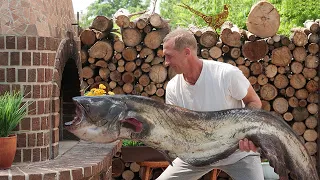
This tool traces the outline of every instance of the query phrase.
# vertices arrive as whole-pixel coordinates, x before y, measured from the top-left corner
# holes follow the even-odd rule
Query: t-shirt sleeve
[[[229,79],[228,88],[231,97],[232,97],[238,100],[242,100],[247,94],[250,83],[246,77],[244,75],[241,70],[235,67],[228,71],[226,75],[228,76],[227,79]]]
[[[177,103],[177,97],[176,97],[177,95],[175,91],[174,84],[173,82],[169,82],[167,85],[166,89],[165,100],[166,104],[177,105],[178,101]]]

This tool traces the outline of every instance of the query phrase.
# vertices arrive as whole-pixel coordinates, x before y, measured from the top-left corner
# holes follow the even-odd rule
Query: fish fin
[[[166,150],[164,151],[159,151],[169,163],[172,167],[173,166],[172,159],[169,155],[168,153],[170,152]]]
[[[256,134],[248,137],[255,145],[260,147],[261,149],[262,156],[267,158],[269,161],[270,166],[274,168],[274,172],[275,172],[280,176],[288,179],[288,175],[290,172],[290,176],[295,179],[309,179],[310,174],[314,177],[318,177],[315,171],[315,175],[311,169],[309,174],[305,174],[305,172],[300,172],[299,168],[295,167],[295,164],[291,158],[288,152],[289,151],[281,141],[276,135]],[[302,143],[299,148],[304,148]]]

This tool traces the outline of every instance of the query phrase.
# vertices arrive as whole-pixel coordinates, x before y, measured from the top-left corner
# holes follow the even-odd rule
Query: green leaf
[[[26,115],[27,114],[28,102],[23,102],[24,97],[22,93],[20,92],[5,92],[4,94],[0,96],[0,137],[5,137],[9,136],[12,132],[13,130]]]

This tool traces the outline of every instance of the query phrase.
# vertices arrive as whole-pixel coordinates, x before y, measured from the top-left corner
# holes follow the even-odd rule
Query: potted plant
[[[13,162],[16,153],[17,141],[17,136],[13,132],[14,129],[19,123],[26,115],[26,110],[28,106],[28,103],[22,103],[24,98],[22,92],[6,92],[2,95],[0,95],[0,153],[0,169],[6,169],[10,168]]]

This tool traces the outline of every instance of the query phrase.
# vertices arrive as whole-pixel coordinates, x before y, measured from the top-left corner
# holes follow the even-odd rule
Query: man
[[[238,68],[229,64],[215,61],[202,60],[197,57],[197,42],[193,34],[183,29],[177,29],[168,34],[165,38],[163,51],[165,56],[165,63],[173,68],[177,74],[168,84],[166,90],[166,103],[171,104],[198,111],[214,111],[226,109],[246,107],[251,108],[261,108],[261,103],[260,99],[252,87],[247,79]],[[194,167],[190,165],[178,158],[173,161],[173,166],[169,166],[157,180],[195,180],[200,178],[205,174],[215,168],[221,169],[227,173],[236,180],[264,180],[260,158],[260,154],[256,152],[256,146],[250,141],[244,139],[239,142],[239,150],[234,153],[227,158],[209,166],[201,167]]]

